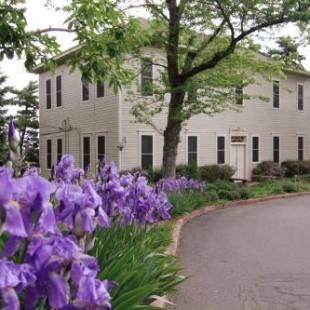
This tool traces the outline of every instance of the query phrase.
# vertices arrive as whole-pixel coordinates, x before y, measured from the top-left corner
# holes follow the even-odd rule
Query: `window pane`
[[[243,105],[243,87],[241,86],[237,86],[235,91],[236,95],[236,104],[241,105]]]
[[[252,162],[258,162],[259,160],[259,137],[252,137]]]
[[[153,72],[152,61],[149,59],[142,59],[141,64],[141,86],[142,94],[146,96],[152,95],[153,93],[152,88],[153,76]]]
[[[258,162],[259,160],[259,151],[257,150],[253,150],[253,156],[252,161],[254,162]]]
[[[98,136],[97,141],[97,148],[98,156],[98,160],[104,160],[105,156],[105,136]]]
[[[63,151],[62,143],[62,139],[57,139],[57,161],[58,163],[61,159]]]
[[[280,159],[280,155],[279,151],[280,147],[280,141],[279,137],[273,137],[273,158],[274,162],[275,162],[279,163]]]
[[[52,142],[51,140],[47,140],[47,168],[50,169],[51,169],[52,165]]]
[[[197,164],[197,153],[188,153],[188,165],[196,166]]]
[[[153,165],[153,156],[151,155],[142,155],[142,169],[146,170],[148,169],[152,169]]]
[[[104,81],[98,81],[97,84],[97,98],[103,97],[105,96],[105,92]]]
[[[304,100],[304,89],[303,85],[298,85],[298,110],[303,110]]]
[[[218,150],[224,150],[225,148],[225,137],[219,137],[218,136],[217,141]]]
[[[83,101],[89,100],[89,82],[85,81],[83,82],[82,83],[82,97]]]
[[[298,160],[304,160],[304,155],[303,152],[304,154],[303,150],[298,150]]]
[[[62,105],[62,83],[61,76],[57,76],[56,79],[56,106],[58,107]]]
[[[224,164],[225,162],[225,151],[221,150],[222,151],[218,151],[217,156],[218,154],[217,159],[218,164]]]
[[[252,148],[255,149],[259,149],[259,138],[257,137],[253,137],[253,144]]]
[[[189,136],[188,139],[188,152],[192,152],[196,153],[197,151],[197,137],[195,136]]]
[[[304,160],[304,138],[302,137],[298,137],[298,160]]]
[[[225,162],[225,137],[217,137],[217,160],[218,164],[224,164]]]
[[[90,137],[84,137],[83,140],[83,166],[84,170],[89,168],[90,162]]]
[[[273,107],[275,108],[279,108],[280,103],[279,100],[280,91],[279,86],[279,81],[273,81]]]
[[[49,109],[51,108],[51,81],[50,79],[46,81],[46,108]]]
[[[142,138],[142,153],[145,154],[145,153],[152,154],[153,152],[153,136],[149,135],[143,135]]]

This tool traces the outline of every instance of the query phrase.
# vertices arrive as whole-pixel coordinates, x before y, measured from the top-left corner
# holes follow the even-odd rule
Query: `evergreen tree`
[[[7,111],[6,107],[7,103],[5,97],[8,92],[9,88],[5,86],[4,85],[6,81],[7,77],[4,75],[0,73],[0,163],[4,163],[3,162],[6,158],[7,154],[6,137],[6,124],[7,120],[6,115]]]
[[[302,61],[305,60],[305,57],[299,53],[298,48],[299,50],[300,45],[297,40],[289,36],[283,36],[278,39],[277,44],[278,44],[278,48],[269,49],[268,54],[274,59],[282,62],[283,66],[286,68],[296,70],[305,70],[305,69],[302,64]]]
[[[12,90],[14,96],[11,103],[19,107],[16,117],[16,124],[19,130],[20,134],[20,140],[19,151],[21,155],[26,161],[31,162],[38,162],[39,150],[38,130],[39,128],[38,112],[39,108],[38,94],[38,86],[37,82],[30,81],[27,86],[20,90]]]

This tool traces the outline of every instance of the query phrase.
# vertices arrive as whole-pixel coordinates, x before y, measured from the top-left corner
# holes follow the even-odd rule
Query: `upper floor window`
[[[225,162],[225,137],[223,136],[218,136],[217,139],[217,163],[220,164],[224,164]]]
[[[82,100],[85,101],[89,100],[89,82],[87,81],[82,81]]]
[[[46,157],[47,169],[51,169],[52,167],[52,141],[53,140],[49,139],[47,141],[47,148]]]
[[[98,160],[100,161],[105,159],[105,136],[98,136],[97,139],[97,152]]]
[[[150,96],[153,95],[152,85],[153,81],[153,67],[151,59],[147,58],[143,58],[141,61],[141,90],[142,94],[146,96]]]
[[[83,168],[84,170],[88,170],[90,165],[90,137],[84,137],[83,140]]]
[[[198,162],[198,141],[197,136],[188,136],[188,165],[191,165],[196,166]]]
[[[277,163],[281,162],[280,161],[280,137],[278,136],[274,136],[273,139],[273,161]]]
[[[298,160],[304,160],[304,138],[303,136],[299,136],[298,139]]]
[[[236,104],[241,105],[243,105],[243,86],[239,85],[240,86],[237,86],[235,90],[236,100]]]
[[[300,84],[298,86],[298,110],[301,111],[304,109],[304,86]]]
[[[51,79],[47,79],[49,80],[46,80],[46,107],[47,109],[51,109]]]
[[[151,135],[142,135],[141,138],[141,168],[144,169],[148,169],[153,167],[153,136]]]
[[[254,163],[259,162],[259,137],[257,136],[253,136],[252,139],[252,162]]]
[[[279,81],[273,81],[273,108],[279,108],[280,106],[280,88]]]
[[[105,96],[105,88],[104,81],[97,81],[97,86],[96,84],[97,88],[96,86],[97,90],[97,98],[100,98]]]
[[[63,142],[62,144],[63,140],[60,138],[58,139],[57,140],[57,163],[60,162],[63,154]]]
[[[56,79],[56,105],[57,107],[62,106],[62,78],[61,76],[57,76]]]

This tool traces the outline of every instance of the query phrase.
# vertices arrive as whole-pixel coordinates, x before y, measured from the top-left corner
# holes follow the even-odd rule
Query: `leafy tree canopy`
[[[282,63],[284,68],[296,70],[305,70],[304,66],[302,65],[302,61],[305,60],[305,57],[299,53],[299,49],[300,45],[298,41],[293,38],[289,36],[281,36],[277,41],[278,48],[275,48],[269,49],[268,53],[271,57],[277,61],[283,62]]]

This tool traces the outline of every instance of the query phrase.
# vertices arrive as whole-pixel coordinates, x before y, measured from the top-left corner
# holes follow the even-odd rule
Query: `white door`
[[[231,146],[230,165],[236,168],[236,172],[233,178],[242,179],[246,179],[246,145],[244,144],[232,144]]]

